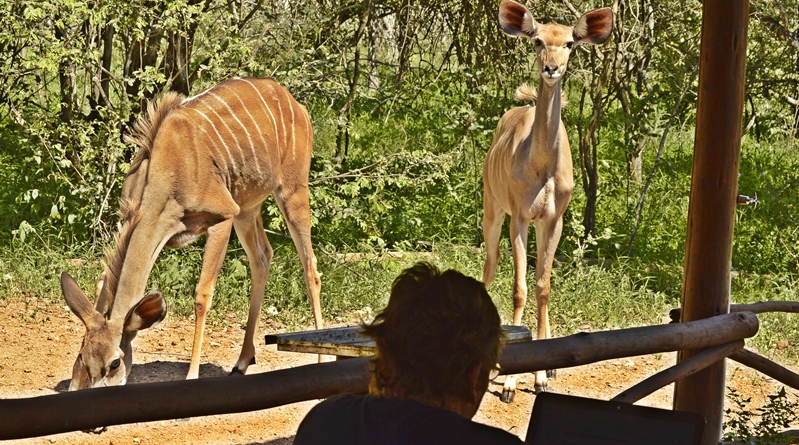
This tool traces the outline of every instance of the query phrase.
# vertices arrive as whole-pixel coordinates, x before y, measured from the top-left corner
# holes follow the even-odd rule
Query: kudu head
[[[82,389],[86,383],[90,387],[125,385],[132,363],[132,350],[131,343],[138,331],[155,325],[165,317],[167,308],[165,300],[159,291],[151,291],[129,310],[125,316],[115,319],[111,317],[111,308],[105,309],[106,303],[114,301],[105,294],[105,279],[101,277],[96,294],[96,307],[92,305],[73,277],[63,271],[60,281],[63,295],[70,309],[84,323],[86,331],[78,356],[73,367],[72,379],[69,387],[70,391]]]
[[[532,15],[526,7],[512,0],[502,0],[499,10],[499,26],[507,34],[514,37],[519,36],[525,37],[534,42],[538,66],[543,81],[550,86],[554,85],[559,82],[566,70],[568,60],[572,49],[575,45],[583,43],[600,44],[606,41],[610,36],[612,30],[613,18],[612,11],[608,8],[597,9],[581,16],[574,26],[567,26],[555,23],[543,24],[536,22]]]

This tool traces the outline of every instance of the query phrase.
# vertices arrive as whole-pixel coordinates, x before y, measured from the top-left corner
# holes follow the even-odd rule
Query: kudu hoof
[[[556,379],[557,375],[557,370],[553,369],[552,370],[548,370],[546,371],[546,375],[548,379]]]
[[[516,393],[515,389],[505,388],[504,387],[501,395],[499,399],[503,402],[508,404],[512,403],[515,397],[515,393]]]
[[[97,427],[92,429],[82,430],[84,433],[91,434],[97,434],[97,435],[101,434],[107,430],[107,427],[103,426],[104,427]]]
[[[245,375],[247,369],[243,370],[238,367],[239,366],[234,366],[234,367],[229,374],[230,375]],[[255,357],[252,357],[249,363],[249,365],[253,365],[257,363]]]
[[[541,393],[548,392],[548,388],[546,383],[540,384],[536,383],[534,386],[534,390],[535,394],[539,394]]]

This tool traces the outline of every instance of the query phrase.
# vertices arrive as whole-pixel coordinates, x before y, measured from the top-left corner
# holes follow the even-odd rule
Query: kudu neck
[[[549,86],[543,79],[539,82],[535,121],[533,131],[534,151],[544,150],[553,153],[553,155],[558,153],[559,132],[561,131],[561,84],[559,81]]]

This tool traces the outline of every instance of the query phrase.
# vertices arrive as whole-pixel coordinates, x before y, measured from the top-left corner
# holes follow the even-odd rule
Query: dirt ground
[[[82,323],[63,305],[48,303],[31,297],[26,300],[0,301],[0,398],[21,398],[64,392],[68,386],[71,370],[84,330]],[[309,401],[256,412],[114,426],[99,434],[77,432],[6,442],[24,444],[262,444],[267,445],[290,444],[302,418],[317,401]],[[609,399],[638,382],[675,363],[675,354],[669,353],[613,360],[580,367],[559,370],[557,379],[550,382],[550,391],[604,399]],[[193,320],[168,318],[158,326],[141,333],[134,343],[134,364],[128,384],[183,379],[187,371],[192,338]],[[499,399],[501,383],[492,383],[474,420],[505,429],[524,438],[534,398],[532,374],[519,375],[518,390],[514,404],[504,404]],[[237,359],[244,332],[239,321],[230,315],[228,327],[207,326],[200,378],[225,375]],[[743,397],[751,397],[751,407],[762,406],[768,396],[783,386],[768,377],[729,361],[727,385]],[[318,359],[315,355],[275,351],[275,345],[257,345],[257,364],[250,367],[248,373],[256,373],[313,363]],[[668,386],[639,401],[640,405],[670,408],[674,387]],[[261,328],[261,334],[277,329],[266,321]],[[789,389],[790,398],[797,400],[799,392]]]

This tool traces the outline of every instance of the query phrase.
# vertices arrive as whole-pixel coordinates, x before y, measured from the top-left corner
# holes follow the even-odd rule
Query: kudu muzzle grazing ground
[[[550,279],[554,256],[562,233],[563,217],[571,198],[574,183],[571,153],[566,130],[561,118],[561,81],[566,70],[569,57],[576,44],[601,44],[611,36],[613,17],[609,8],[595,10],[582,15],[573,26],[537,23],[526,7],[511,0],[502,0],[499,11],[499,26],[508,36],[528,38],[534,44],[540,77],[537,95],[526,86],[517,90],[517,99],[536,101],[536,106],[520,106],[507,111],[500,120],[490,148],[486,156],[483,170],[484,192],[484,213],[483,226],[486,256],[482,281],[489,287],[497,270],[501,229],[506,214],[510,215],[510,232],[514,270],[513,302],[514,307],[513,324],[520,325],[527,296],[527,242],[529,224],[534,223],[536,244],[535,293],[537,308],[537,339],[545,339],[551,336],[548,318],[548,304],[550,296]],[[535,374],[536,391],[546,391],[547,373],[540,371]],[[514,383],[510,377],[503,392],[503,401],[512,399]]]
[[[206,234],[200,277],[195,292],[195,333],[187,378],[198,378],[204,323],[233,228],[248,257],[252,278],[249,315],[242,350],[232,372],[244,374],[255,359],[254,341],[273,252],[264,232],[261,211],[262,202],[272,193],[284,217],[304,269],[304,277],[317,329],[323,325],[320,303],[320,277],[311,243],[308,181],[312,148],[313,132],[308,112],[287,91],[272,79],[234,78],[223,82],[196,96],[188,98],[175,93],[167,93],[150,105],[127,140],[139,147],[123,186],[120,201],[121,221],[114,248],[109,251],[105,271],[98,284],[93,306],[72,277],[63,272],[60,286],[68,305],[86,326],[86,333],[73,369],[70,389],[124,384],[131,370],[132,358],[131,343],[138,331],[150,327],[164,318],[167,308],[163,295],[156,290],[144,295],[148,277],[156,259],[163,247],[181,248]]]

